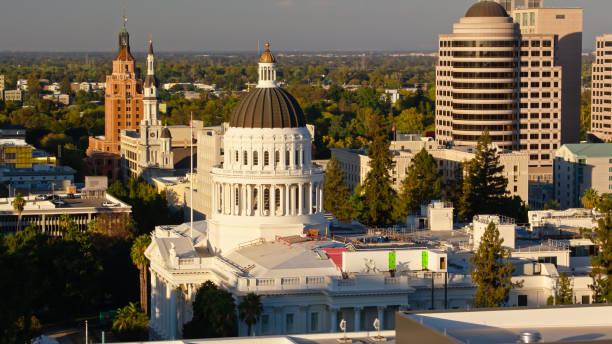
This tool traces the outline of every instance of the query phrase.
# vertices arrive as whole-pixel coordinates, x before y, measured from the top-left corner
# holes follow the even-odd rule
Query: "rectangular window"
[[[518,295],[518,306],[520,307],[524,307],[528,305],[528,299],[527,295]]]
[[[530,26],[535,26],[535,13],[531,12],[533,13],[530,13]],[[539,41],[537,41],[538,43],[538,47],[539,45]]]
[[[288,314],[286,314],[286,332],[288,333],[292,333],[294,330],[294,314],[290,313]]]
[[[318,330],[319,317],[319,313],[318,312],[314,312],[310,314],[310,332],[317,332]]]
[[[583,295],[581,298],[581,303],[584,304],[590,304],[590,296],[588,295]]]

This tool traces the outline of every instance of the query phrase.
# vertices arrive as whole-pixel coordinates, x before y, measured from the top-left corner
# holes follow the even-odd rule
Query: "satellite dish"
[[[378,318],[376,318],[373,323],[373,327],[378,331],[380,331],[380,322]]]
[[[346,320],[342,319],[339,325],[340,330],[345,332],[346,330]]]

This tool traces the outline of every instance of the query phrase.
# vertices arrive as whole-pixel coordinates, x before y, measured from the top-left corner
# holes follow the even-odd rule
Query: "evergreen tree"
[[[324,184],[324,192],[325,196],[324,201],[324,206],[325,210],[334,214],[341,223],[346,223],[352,220],[353,211],[350,202],[350,193],[347,185],[344,180],[344,173],[338,161],[333,154],[327,165]]]
[[[604,217],[598,220],[598,226],[594,229],[581,229],[583,236],[590,239],[593,244],[599,248],[596,255],[591,257],[591,261],[592,269],[590,274],[594,282],[590,287],[594,292],[594,303],[608,303],[612,302],[612,210],[609,206],[609,197],[602,197],[602,201],[597,205],[601,212],[605,212]]]
[[[419,211],[421,205],[427,204],[433,200],[440,200],[443,195],[443,179],[438,172],[436,160],[423,148],[419,153],[415,155],[404,179],[402,183],[400,194],[398,198],[398,205],[396,208],[397,214],[396,218],[401,219],[410,214]]]
[[[394,163],[389,152],[388,123],[382,114],[377,112],[373,112],[367,121],[368,133],[371,139],[370,146],[368,152],[370,170],[368,173],[364,182],[364,209],[360,217],[360,221],[366,225],[375,226],[387,226],[393,223],[393,209],[396,193],[392,186],[392,181],[390,172],[393,167]]]
[[[510,252],[502,246],[504,240],[499,237],[499,232],[495,224],[491,222],[485,231],[481,239],[480,244],[476,252],[470,259],[470,272],[473,283],[477,284],[477,289],[474,299],[473,306],[479,308],[485,308],[498,307],[506,302],[512,287],[521,285],[521,283],[512,283],[511,279],[514,268],[513,264],[509,262]]]
[[[570,279],[568,277],[567,273],[563,272],[559,276],[558,285],[558,289],[556,303],[558,305],[568,305],[574,303],[574,297]]]
[[[500,163],[496,150],[491,144],[491,139],[487,130],[483,134],[479,139],[477,144],[475,156],[472,160],[466,163],[465,170],[465,175],[463,185],[463,194],[460,200],[459,209],[459,216],[464,221],[471,221],[474,215],[479,214],[498,214],[505,211],[505,204],[508,200],[506,187],[507,188],[508,180],[502,175],[503,167]]]

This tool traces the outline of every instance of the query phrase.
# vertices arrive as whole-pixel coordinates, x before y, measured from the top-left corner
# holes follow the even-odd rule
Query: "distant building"
[[[55,166],[57,162],[55,157],[51,157],[43,151],[36,150],[34,147],[26,143],[24,139],[8,139],[2,138],[0,141],[0,166],[12,168],[31,168],[35,165],[48,165]]]
[[[0,129],[0,138],[3,139],[18,139],[25,140],[26,134],[26,129],[24,126],[20,125],[6,125],[1,128]]]
[[[24,228],[31,225],[39,227],[43,233],[56,236],[61,235],[59,218],[64,215],[69,215],[75,222],[79,230],[87,230],[89,223],[97,218],[99,222],[107,223],[110,230],[117,229],[124,230],[125,226],[129,224],[130,206],[115,198],[104,191],[100,196],[87,198],[67,198],[65,192],[58,193],[55,200],[38,200],[33,196],[25,197],[26,204],[22,214],[21,226]],[[13,198],[2,198],[0,202],[0,233],[6,233],[16,231],[18,216],[11,204]]]
[[[48,94],[42,96],[42,99],[49,100],[66,106],[70,105],[70,95],[66,94]]]
[[[410,139],[404,137],[402,141],[391,141],[390,150],[395,166],[390,172],[394,189],[399,190],[415,155],[422,149],[426,149],[438,163],[438,171],[447,183],[458,178],[460,164],[475,158],[475,149],[470,146],[454,146],[448,147],[440,146],[434,141],[416,138]],[[529,198],[528,189],[528,157],[526,153],[514,151],[498,150],[501,165],[505,168],[503,174],[508,180],[508,192],[512,195],[520,196],[523,201],[528,202]],[[363,184],[370,169],[369,163],[370,159],[365,149],[354,149],[332,148],[331,150],[338,160],[345,174],[345,181],[352,191],[358,184]]]
[[[382,94],[383,99],[388,99],[391,103],[391,104],[395,105],[397,101],[403,98],[403,95],[396,89],[386,89],[383,95]]]
[[[192,91],[184,91],[183,94],[186,100],[196,100],[201,98],[201,94],[200,92]]]
[[[14,102],[19,103],[23,101],[23,91],[18,89],[19,90],[5,90],[4,93],[4,101],[9,102]]]
[[[555,199],[560,203],[563,208],[577,208],[582,206],[581,199],[586,189],[592,188],[600,194],[608,193],[612,193],[612,143],[603,143],[599,144],[570,144],[564,145],[556,152],[554,164],[554,191]]]
[[[600,139],[606,142],[612,141],[612,84],[609,79],[612,79],[612,34],[605,34],[597,37],[596,42],[595,59],[592,66],[591,119],[591,132]]]
[[[0,183],[5,183],[11,186],[11,188],[25,190],[33,192],[42,191],[50,191],[55,187],[62,190],[65,186],[74,184],[74,180],[75,170],[66,166],[38,165],[34,165],[30,168],[26,168],[0,167]]]
[[[0,100],[3,100],[3,95],[5,87],[5,76],[2,74],[0,74]]]

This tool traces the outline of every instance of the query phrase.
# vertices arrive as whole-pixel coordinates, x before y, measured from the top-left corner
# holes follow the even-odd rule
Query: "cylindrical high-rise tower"
[[[500,4],[489,1],[475,3],[454,27],[452,34],[439,35],[439,60],[436,72],[437,103],[436,108],[436,139],[440,144],[475,145],[484,130],[488,129],[493,142],[502,148],[515,150],[519,148],[519,128],[520,30]]]

